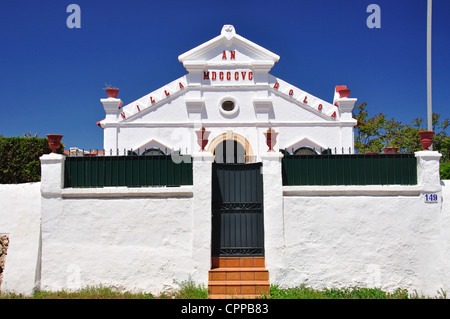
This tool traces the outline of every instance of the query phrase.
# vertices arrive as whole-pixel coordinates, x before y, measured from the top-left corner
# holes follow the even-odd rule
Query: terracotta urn
[[[105,89],[108,97],[111,98],[116,98],[118,94],[119,90],[118,88],[107,88]]]
[[[420,131],[418,133],[420,140],[421,145],[423,146],[425,151],[429,151],[428,147],[429,148],[432,144],[433,140],[433,137],[435,133],[434,131]]]
[[[264,134],[266,137],[266,143],[269,148],[268,152],[273,152],[273,147],[276,143],[277,135],[280,134],[273,129],[271,128],[264,132]]]
[[[205,148],[208,143],[208,138],[211,132],[206,130],[203,126],[200,130],[195,131],[197,135],[197,141],[200,147],[202,152],[205,151]]]
[[[64,135],[54,134],[47,134],[49,146],[52,151],[52,153],[56,153],[56,151],[60,148],[61,144],[62,143],[60,143],[63,136]]]

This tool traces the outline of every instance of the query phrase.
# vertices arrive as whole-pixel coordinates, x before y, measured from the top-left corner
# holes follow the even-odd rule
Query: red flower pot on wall
[[[196,131],[195,131],[197,135],[197,141],[200,147],[202,152],[205,151],[205,148],[208,143],[208,138],[211,132],[206,130],[203,126],[200,130]]]
[[[264,132],[264,134],[266,137],[266,143],[269,148],[268,152],[273,152],[273,147],[276,143],[277,135],[280,134],[273,129],[271,128]]]
[[[434,131],[419,131],[418,134],[420,138],[420,142],[422,146],[423,146],[425,151],[429,151],[428,147],[429,148],[432,144],[433,140],[433,137],[435,133]]]
[[[350,89],[343,89],[338,91],[341,98],[348,98],[350,93]]]
[[[107,88],[105,89],[108,97],[111,98],[116,98],[118,94],[119,90],[120,89],[114,88]]]
[[[49,146],[52,151],[52,153],[56,153],[56,151],[60,148],[61,144],[62,143],[60,143],[63,136],[64,135],[54,134],[47,134]]]

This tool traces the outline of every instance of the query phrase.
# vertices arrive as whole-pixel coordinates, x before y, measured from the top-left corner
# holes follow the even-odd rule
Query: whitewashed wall
[[[43,156],[43,182],[17,185],[0,185],[0,233],[10,234],[10,243],[1,291],[31,294],[35,288],[44,290],[75,289],[102,284],[130,291],[144,291],[157,294],[167,289],[177,288],[176,281],[180,282],[190,277],[197,283],[206,285],[210,268],[211,234],[210,190],[211,186],[211,153],[193,154],[194,185],[170,188],[134,188],[62,189],[60,175],[64,158],[57,155]],[[266,262],[271,284],[290,287],[302,284],[316,288],[331,287],[378,287],[385,290],[404,288],[431,296],[437,295],[438,290],[450,291],[450,181],[439,181],[434,173],[439,157],[419,152],[419,186],[389,186],[295,187],[281,186],[281,154],[274,152],[263,155],[265,244]],[[424,203],[425,192],[436,192],[439,196],[438,203]]]
[[[0,184],[0,234],[9,234],[9,245],[6,258],[1,291],[8,291],[26,294],[31,294],[35,288],[39,286],[37,272],[39,263],[40,225],[40,183],[26,183],[22,184]]]
[[[192,249],[193,237],[192,225],[193,211],[192,189],[183,187],[186,197],[175,194],[160,194],[155,197],[146,198],[124,189],[111,197],[101,198],[85,193],[79,198],[77,194],[65,194],[63,199],[55,199],[60,209],[43,212],[42,223],[42,269],[41,290],[77,289],[87,286],[95,286],[99,284],[116,287],[124,290],[157,292],[173,286],[173,280],[186,280],[193,271]]]
[[[204,191],[211,188],[211,165],[212,157],[207,154],[193,154],[194,186],[133,188],[119,187],[76,189],[62,189],[59,174],[54,174],[58,169],[62,173],[64,157],[53,154],[41,157],[43,165],[43,173],[49,173],[46,182],[52,186],[43,191],[42,204],[42,233],[41,290],[78,289],[87,286],[103,285],[134,292],[149,292],[157,294],[169,289],[177,288],[177,284],[190,278],[197,283],[207,285],[208,273],[210,266],[210,247],[211,219],[210,206],[205,204],[211,201],[210,192]],[[51,174],[44,167],[58,161]]]
[[[440,289],[446,291],[450,290],[450,204],[450,186],[448,181],[441,182],[435,174],[439,157],[436,153],[418,152],[418,186],[282,186],[282,205],[275,199],[280,197],[279,192],[267,187],[264,194],[265,199],[266,264],[270,274],[271,283],[286,287],[291,287],[303,284],[316,288],[335,287],[377,287],[388,291],[403,288],[430,296],[435,296]],[[424,195],[429,192],[437,193],[439,200],[435,203],[425,203]],[[273,184],[276,176],[264,176],[264,181]],[[270,244],[266,237],[270,234]]]
[[[370,192],[356,195],[341,190],[339,194],[332,196],[303,195],[284,196],[284,249],[278,265],[278,269],[271,272],[273,280],[283,286],[288,286],[304,284],[317,288],[350,286],[367,287],[379,287],[385,290],[393,290],[397,288],[405,288],[433,295],[441,288],[448,290],[450,281],[441,275],[449,271],[447,260],[450,256],[447,248],[449,221],[442,213],[438,204],[425,204],[420,198],[420,194],[399,195],[394,191],[389,194],[379,196]]]

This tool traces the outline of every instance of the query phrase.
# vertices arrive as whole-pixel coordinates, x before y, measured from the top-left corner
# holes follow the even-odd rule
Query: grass
[[[25,297],[21,295],[11,294],[0,294],[0,299],[208,299],[208,289],[202,285],[197,285],[190,279],[177,284],[180,288],[163,292],[159,296],[155,296],[149,293],[140,293],[120,292],[110,287],[88,287],[75,291],[69,291],[63,290],[54,292],[42,291],[35,292],[31,297]],[[376,288],[361,288],[355,287],[345,288],[315,289],[302,285],[292,288],[283,289],[276,285],[271,285],[269,294],[263,294],[262,299],[447,299],[446,291],[441,290],[437,292],[437,296],[432,298],[419,294],[416,292],[410,293],[405,289],[397,289],[392,292],[386,292]]]

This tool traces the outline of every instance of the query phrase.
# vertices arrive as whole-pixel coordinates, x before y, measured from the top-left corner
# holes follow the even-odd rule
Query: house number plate
[[[424,196],[426,204],[427,203],[437,203],[438,201],[438,195],[436,194],[425,194]]]

